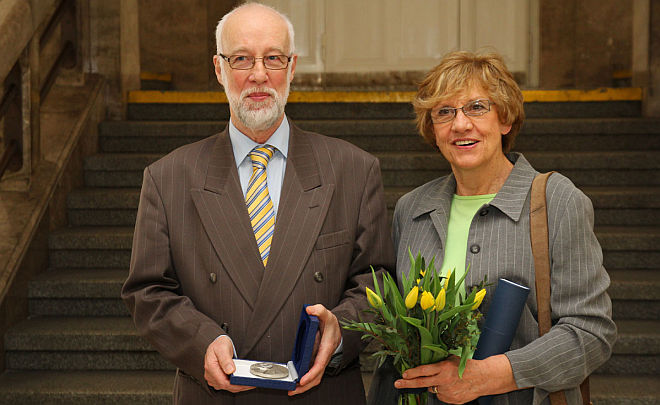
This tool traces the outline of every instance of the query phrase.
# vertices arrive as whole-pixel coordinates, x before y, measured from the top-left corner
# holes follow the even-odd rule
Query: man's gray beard
[[[290,89],[290,84],[289,79],[291,71],[287,71],[287,85],[282,98],[274,89],[266,87],[256,87],[244,90],[237,98],[229,91],[225,85],[225,91],[232,111],[236,113],[236,118],[246,127],[252,130],[261,131],[268,129],[274,126],[284,113],[285,106],[287,101]],[[270,94],[273,100],[266,100],[262,102],[253,103],[247,99],[247,95],[254,92],[262,92]],[[227,78],[222,69],[222,76],[224,84],[228,82]],[[272,103],[269,107],[268,103]]]

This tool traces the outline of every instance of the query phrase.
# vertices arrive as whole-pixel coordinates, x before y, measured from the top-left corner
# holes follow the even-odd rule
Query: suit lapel
[[[218,135],[209,160],[204,189],[191,190],[192,198],[204,228],[221,262],[249,306],[254,309],[258,290],[263,276],[263,267],[249,219],[239,180],[232,149],[227,129]]]
[[[273,321],[292,292],[307,262],[324,222],[334,190],[334,185],[330,184],[322,185],[317,160],[310,139],[291,123],[289,153],[272,243],[268,264],[261,284],[252,316],[248,324],[250,333],[242,344],[241,351],[245,355],[253,348]]]

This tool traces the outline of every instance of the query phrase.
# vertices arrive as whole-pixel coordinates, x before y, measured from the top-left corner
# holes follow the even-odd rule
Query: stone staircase
[[[143,168],[172,149],[222,130],[228,118],[227,105],[193,104],[131,104],[128,121],[106,122],[100,126],[99,153],[86,160],[84,169],[85,187],[68,195],[68,227],[53,233],[49,242],[50,268],[29,285],[30,318],[11,329],[4,337],[6,372],[0,376],[0,404],[171,404],[174,367],[165,361],[138,335],[118,294],[128,271],[131,243]],[[596,231],[603,248],[605,264],[613,280],[609,290],[620,335],[611,360],[591,378],[593,404],[660,404],[660,120],[639,118],[639,103],[604,103],[527,105],[529,117],[514,149],[522,152],[538,170],[558,170],[572,179],[592,199],[595,209]],[[390,211],[400,196],[413,187],[450,171],[446,162],[416,135],[407,103],[298,103],[287,106],[287,111],[300,127],[348,140],[379,156]],[[365,361],[365,377],[373,363]]]

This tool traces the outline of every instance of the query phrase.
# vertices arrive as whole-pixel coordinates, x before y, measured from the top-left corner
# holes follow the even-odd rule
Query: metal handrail
[[[76,51],[73,44],[71,41],[67,41],[61,51],[56,61],[53,65],[51,69],[48,73],[44,81],[40,90],[40,98],[44,99],[46,94],[47,94],[54,83],[56,77],[66,58]]]
[[[15,84],[11,84],[8,89],[5,93],[5,95],[0,103],[0,118],[4,116],[12,101],[19,95],[18,88]]]
[[[14,157],[18,156],[20,152],[16,140],[11,140],[8,145],[0,159],[0,179],[1,179],[5,171]]]
[[[2,179],[5,171],[14,157],[15,157],[20,153],[20,149],[16,140],[12,139],[7,146],[0,159],[0,179]],[[4,116],[9,107],[12,103],[19,95],[18,85],[11,84],[0,103],[0,119]]]

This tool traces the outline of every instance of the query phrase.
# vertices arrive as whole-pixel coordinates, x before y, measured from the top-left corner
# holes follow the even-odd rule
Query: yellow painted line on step
[[[227,99],[224,92],[216,91],[218,92],[200,92],[168,91],[147,90],[143,91],[133,91],[129,92],[128,103],[143,103],[168,104],[172,103],[177,104],[189,104],[202,103],[206,104],[223,103],[227,103]]]
[[[642,97],[642,88],[601,88],[588,90],[523,90],[524,102],[577,102],[600,101],[640,101]],[[327,103],[367,103],[371,102],[378,103],[388,102],[395,103],[410,103],[416,92],[387,92],[369,91],[361,92],[357,91],[351,92],[329,91],[295,91],[290,93],[288,102]],[[219,91],[194,92],[178,91],[130,91],[128,99],[129,103],[172,104],[204,104],[227,103],[226,93]]]
[[[287,102],[327,103],[332,102],[361,103],[370,103],[368,102],[381,103],[387,102],[396,103],[410,103],[417,92],[377,91],[353,92],[329,91],[324,91],[304,92],[291,92]]]
[[[642,88],[599,88],[587,90],[523,90],[524,102],[584,102],[607,101],[640,101],[642,98]]]
[[[145,72],[141,72],[140,75],[140,79],[143,80],[151,80],[156,81],[171,82],[172,80],[172,75],[169,73],[165,73]]]

